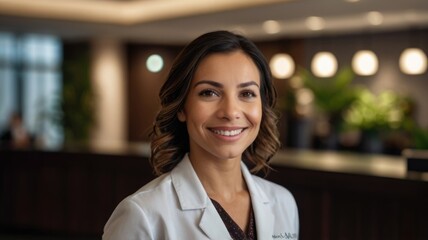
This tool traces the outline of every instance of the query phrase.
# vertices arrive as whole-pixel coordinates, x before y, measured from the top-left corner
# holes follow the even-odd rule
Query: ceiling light
[[[271,34],[275,34],[279,32],[280,32],[281,27],[278,21],[272,20],[268,20],[263,23],[263,28],[266,33]]]
[[[291,56],[287,54],[275,54],[270,61],[270,67],[272,71],[273,76],[276,78],[280,79],[284,79],[288,78],[292,76],[295,70],[295,64]]]
[[[156,54],[153,54],[148,57],[146,62],[146,66],[149,71],[154,73],[158,72],[162,70],[164,64],[163,59],[160,55]]]
[[[338,66],[337,60],[335,56],[332,53],[328,52],[318,52],[313,58],[311,64],[311,69],[314,75],[320,77],[331,77],[336,73]]]
[[[346,2],[355,3],[361,1],[359,0],[345,0]]]
[[[427,57],[423,50],[422,50],[418,48],[408,48],[403,51],[400,57],[399,61],[399,65],[402,72],[408,74],[412,75],[423,74],[427,69]]]
[[[247,33],[245,29],[246,28],[244,28],[240,26],[234,26],[229,29],[229,30],[234,33],[241,35],[247,35]]]
[[[367,50],[363,50],[356,52],[352,59],[352,67],[355,73],[359,75],[365,76],[369,76],[374,74],[377,72],[378,68],[378,59],[374,52]]]
[[[303,87],[303,79],[298,75],[294,75],[291,79],[290,77],[289,83],[290,87],[294,89],[298,89],[302,87]]]
[[[298,104],[303,105],[307,105],[313,102],[314,96],[312,91],[306,88],[302,88],[298,90],[297,89],[296,95],[296,99]]]
[[[380,25],[383,23],[383,16],[380,12],[374,11],[370,11],[372,12],[367,13],[367,19],[370,24],[375,26]]]
[[[312,17],[308,17],[305,22],[306,22],[306,25],[310,30],[317,31],[321,30],[325,28],[325,20],[323,18],[314,16],[310,16]]]

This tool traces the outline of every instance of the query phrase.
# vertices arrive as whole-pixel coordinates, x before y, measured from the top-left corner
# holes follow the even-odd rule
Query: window
[[[0,33],[0,126],[2,130],[8,125],[9,117],[13,112],[21,112],[23,117],[26,129],[34,136],[36,143],[46,147],[56,147],[62,145],[63,137],[62,129],[58,125],[55,120],[58,109],[56,108],[61,98],[62,83],[60,67],[62,59],[62,52],[61,43],[58,38],[53,36],[29,34],[17,36],[9,33]]]

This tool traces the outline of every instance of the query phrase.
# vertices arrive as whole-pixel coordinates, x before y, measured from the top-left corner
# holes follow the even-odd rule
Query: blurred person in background
[[[19,112],[15,112],[11,114],[8,128],[0,134],[0,145],[5,148],[18,149],[27,148],[31,146],[32,140],[31,136],[25,127],[23,121],[22,116]]]

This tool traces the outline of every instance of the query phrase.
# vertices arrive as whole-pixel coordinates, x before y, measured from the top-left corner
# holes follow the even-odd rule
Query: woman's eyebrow
[[[208,84],[218,88],[223,88],[223,84],[210,80],[202,80],[200,81],[199,81],[196,83],[195,84],[193,87],[195,88],[197,86],[201,84]]]
[[[260,88],[257,82],[253,81],[249,81],[249,82],[240,83],[238,86],[238,88],[244,88],[254,85],[258,87],[259,88]]]
[[[199,85],[202,84],[208,84],[214,86],[212,87],[223,88],[224,86],[224,85],[218,82],[210,80],[203,80],[199,81],[193,86],[194,88]],[[236,87],[241,88],[245,88],[254,85],[259,88],[260,88],[257,82],[254,81],[251,81],[247,82],[241,83]]]

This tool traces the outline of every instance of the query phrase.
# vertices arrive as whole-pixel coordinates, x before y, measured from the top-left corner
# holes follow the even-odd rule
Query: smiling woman
[[[103,239],[272,239],[285,233],[293,239],[298,239],[298,214],[296,204],[292,195],[287,189],[251,174],[244,162],[250,162],[253,166],[252,171],[269,170],[268,162],[279,148],[278,133],[276,125],[277,118],[273,111],[276,96],[267,64],[263,56],[253,43],[239,35],[224,31],[218,31],[205,34],[191,42],[178,56],[166,81],[160,91],[161,109],[153,126],[150,161],[155,171],[160,176],[121,202],[105,226]]]
[[[262,114],[262,108],[259,85],[260,80],[258,70],[251,58],[241,51],[235,51],[231,53],[211,54],[201,61],[192,80],[190,89],[183,109],[178,114],[179,120],[186,123],[189,136],[190,159],[204,159],[205,167],[211,160],[215,165],[219,161],[238,159],[239,163],[242,154],[256,138],[259,131]],[[208,81],[203,79],[213,79]]]
[[[202,37],[195,40],[185,48],[177,58],[168,77],[159,94],[162,107],[158,115],[153,129],[152,152],[152,161],[155,171],[158,175],[171,170],[189,150],[188,132],[185,125],[179,121],[178,116],[189,102],[185,98],[191,98],[195,88],[199,88],[211,91],[212,93],[206,91],[202,94],[217,94],[224,93],[226,81],[221,78],[234,79],[235,84],[240,84],[241,91],[249,88],[248,83],[258,85],[257,89],[251,88],[257,94],[262,106],[262,116],[264,120],[260,124],[260,133],[252,145],[243,152],[243,158],[255,165],[252,171],[268,170],[267,163],[279,147],[278,133],[276,125],[277,117],[273,111],[276,100],[276,92],[273,86],[269,68],[262,54],[252,42],[238,35],[231,35],[227,32],[217,32]],[[201,112],[201,108],[195,110]],[[207,89],[207,85],[212,85]],[[242,76],[239,74],[247,74]]]

